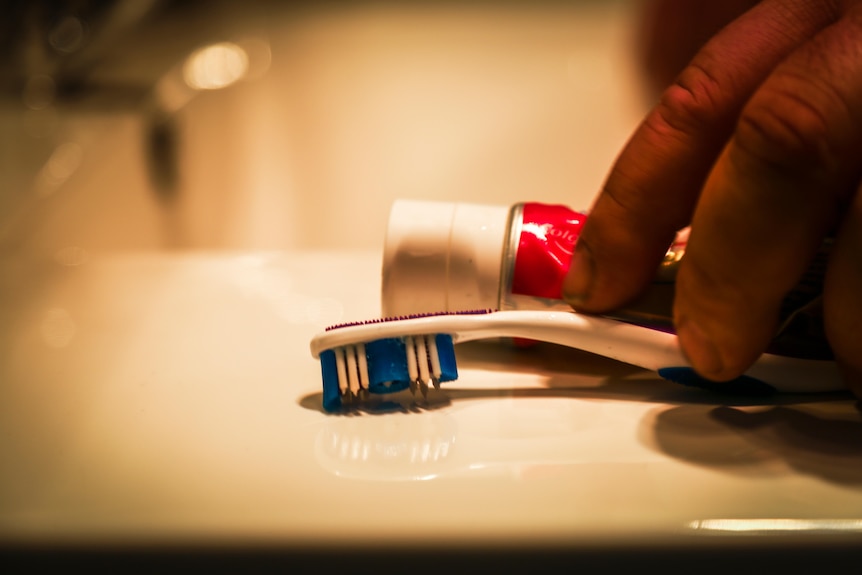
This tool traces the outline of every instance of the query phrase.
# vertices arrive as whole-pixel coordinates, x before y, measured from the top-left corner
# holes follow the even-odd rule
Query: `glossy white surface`
[[[307,350],[310,337],[330,322],[376,317],[379,307],[379,252],[127,254],[100,258],[68,253],[59,261],[3,261],[0,287],[0,541],[160,542],[213,541],[338,544],[379,543],[631,542],[646,539],[681,545],[720,533],[791,531],[815,539],[862,531],[862,421],[856,402],[848,397],[784,397],[760,405],[678,387],[626,366],[573,351],[546,347],[522,350],[492,344],[465,344],[459,351],[461,377],[423,405],[399,395],[402,409],[329,416],[321,411],[319,366]]]
[[[199,94],[174,113],[177,180],[162,190],[154,179],[147,110],[56,106],[29,109],[18,97],[2,101],[0,139],[0,549],[27,541],[38,545],[136,543],[271,543],[277,546],[380,544],[388,552],[428,542],[435,554],[445,544],[557,543],[622,548],[643,542],[682,547],[740,532],[751,546],[789,533],[816,544],[862,534],[862,414],[850,397],[781,398],[764,404],[740,402],[677,386],[630,367],[569,350],[480,345],[459,348],[461,378],[420,406],[399,395],[400,409],[329,416],[321,411],[319,365],[308,352],[309,339],[328,323],[378,317],[383,237],[391,201],[404,197],[507,205],[528,199],[588,208],[612,161],[650,102],[637,73],[639,0],[559,3],[310,3],[297,12],[252,11],[249,3],[214,2],[152,41],[126,48],[133,57],[93,71],[111,88],[142,69],[138,64],[187,32],[209,42],[254,40],[270,49],[269,72],[220,91]]]

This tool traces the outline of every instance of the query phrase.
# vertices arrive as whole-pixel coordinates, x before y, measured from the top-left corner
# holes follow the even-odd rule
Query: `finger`
[[[676,231],[688,223],[704,179],[731,133],[740,110],[751,94],[774,67],[790,52],[836,17],[830,2],[814,3],[803,0],[765,0],[723,30],[702,49],[636,131],[613,167],[582,231],[563,288],[563,296],[576,310],[597,312],[606,311],[632,299],[650,280]]]
[[[832,249],[830,261],[824,288],[824,319],[827,336],[848,386],[858,397],[862,398],[862,338],[862,187],[860,187],[848,209]]]
[[[742,113],[735,132],[704,187],[693,221],[685,256],[677,278],[675,320],[682,348],[698,372],[711,379],[724,380],[738,376],[763,352],[774,333],[782,298],[796,284],[839,215],[839,208],[860,176],[859,151],[862,141],[862,18],[847,17],[832,25],[792,54],[760,87]]]

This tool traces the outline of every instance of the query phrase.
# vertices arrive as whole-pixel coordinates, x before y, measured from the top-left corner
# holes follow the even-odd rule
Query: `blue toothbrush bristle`
[[[438,387],[440,383],[457,380],[458,375],[452,336],[445,334],[378,339],[364,344],[350,345],[321,352],[320,356],[323,384],[323,408],[329,412],[338,411],[345,405],[361,400],[368,394],[386,394],[408,389],[426,394],[430,386]]]

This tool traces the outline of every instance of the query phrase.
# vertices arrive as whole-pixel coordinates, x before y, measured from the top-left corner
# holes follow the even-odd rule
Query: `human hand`
[[[650,282],[676,231],[690,224],[691,232],[678,277],[673,317],[682,350],[700,374],[718,382],[741,375],[765,349],[774,334],[783,296],[796,284],[826,237],[835,235],[825,280],[823,302],[826,334],[849,388],[862,398],[862,82],[862,1],[763,0],[711,38],[686,66],[632,136],[613,167],[581,233],[563,289],[563,297],[578,311],[599,313],[613,310],[636,298]]]

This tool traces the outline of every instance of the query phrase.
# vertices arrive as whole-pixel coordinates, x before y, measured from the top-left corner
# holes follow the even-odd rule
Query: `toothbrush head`
[[[379,339],[368,342],[342,346],[322,351],[320,356],[323,384],[323,408],[329,412],[337,411],[346,405],[366,399],[368,394],[386,394],[408,389],[415,394],[417,390],[426,396],[430,386],[438,388],[441,382],[457,380],[458,374],[452,337],[446,334],[431,334]]]
[[[418,333],[411,331],[415,319],[488,314],[494,310],[471,310],[469,311],[430,313],[341,324],[328,327],[323,335],[313,340],[312,353],[320,358],[323,384],[323,408],[329,413],[367,399],[369,394],[386,394],[408,389],[413,393],[419,392],[425,397],[431,387],[439,388],[440,383],[457,380],[458,374],[452,335],[445,333]],[[339,342],[329,345],[327,338],[338,335]],[[403,331],[397,328],[400,322],[405,322]],[[385,331],[386,337],[380,336]]]

